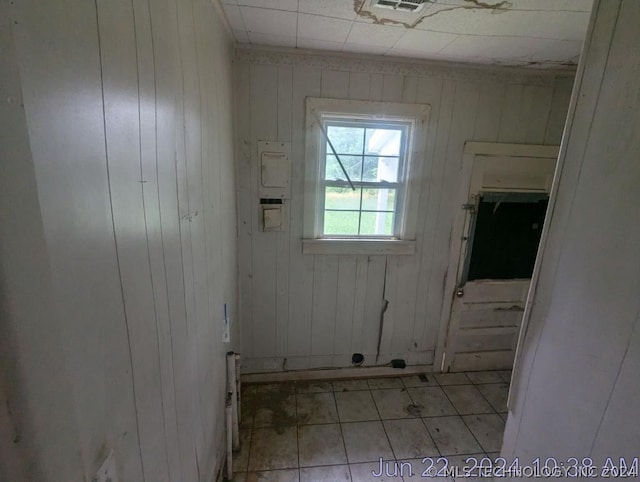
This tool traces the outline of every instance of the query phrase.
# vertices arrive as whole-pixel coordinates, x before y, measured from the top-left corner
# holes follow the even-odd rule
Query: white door
[[[558,147],[475,143],[466,143],[463,173],[468,182],[461,191],[460,210],[455,224],[448,278],[449,282],[446,298],[450,301],[442,364],[443,371],[455,371],[507,369],[512,367],[520,327],[550,190],[558,151]]]

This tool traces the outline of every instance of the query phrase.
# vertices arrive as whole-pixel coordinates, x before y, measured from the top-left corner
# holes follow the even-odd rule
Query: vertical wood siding
[[[637,79],[640,74],[640,58],[636,49],[640,19],[640,3],[633,0],[596,0],[594,5],[570,109],[564,143],[560,155],[560,166],[550,201],[551,216],[542,237],[542,248],[533,281],[534,293],[527,326],[515,368],[510,397],[510,410],[502,452],[508,460],[551,456],[560,461],[575,456],[592,459],[594,467],[620,467],[621,462],[630,465],[637,460],[640,438],[635,421],[640,417],[638,373],[640,369],[640,261],[638,253],[640,242],[640,188],[640,141],[640,98]]]
[[[378,364],[388,363],[392,358],[403,358],[410,364],[432,364],[442,311],[449,308],[443,297],[452,219],[456,210],[455,199],[465,141],[545,144],[559,143],[572,85],[572,76],[532,77],[529,83],[508,73],[469,71],[465,78],[436,75],[373,73],[306,64],[258,62],[240,58],[236,67],[238,110],[238,177],[240,185],[239,221],[241,227],[240,252],[241,318],[246,372],[349,366],[352,352],[364,352],[367,365],[375,365],[383,304],[389,302],[384,316]],[[317,97],[431,104],[427,151],[421,182],[416,255],[406,256],[303,255],[301,250],[304,158],[304,98]],[[289,230],[281,233],[262,232],[258,216],[257,140],[292,140],[292,197],[289,203]]]
[[[206,0],[63,0],[56,2],[3,2],[2,11],[12,20],[3,32],[10,32],[20,76],[26,119],[11,113],[28,130],[30,151],[23,151],[20,161],[33,165],[51,287],[56,308],[47,319],[33,318],[28,324],[8,326],[20,334],[16,348],[20,361],[21,382],[30,389],[25,418],[61,420],[66,437],[43,422],[22,437],[33,455],[34,480],[91,480],[103,458],[113,447],[120,481],[212,481],[224,446],[225,351],[238,347],[236,204],[233,119],[233,43],[211,3]],[[33,348],[52,325],[62,341],[48,346],[65,368],[43,365]],[[69,387],[68,400],[34,381],[41,377]],[[225,302],[232,322],[232,345],[221,343]],[[260,117],[254,117],[255,137],[277,135]],[[268,351],[275,351],[275,337],[272,333]],[[287,121],[283,116],[282,131],[286,137]],[[270,107],[266,94],[263,107]]]

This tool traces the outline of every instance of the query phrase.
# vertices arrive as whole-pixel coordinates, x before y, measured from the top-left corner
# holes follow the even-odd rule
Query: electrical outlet
[[[224,302],[223,313],[223,325],[222,342],[225,343],[229,343],[230,341],[230,322],[229,320],[227,304],[225,303]]]
[[[224,320],[223,318],[223,331],[222,340],[225,344],[230,342],[230,337],[229,320],[225,318]]]
[[[100,468],[94,477],[92,482],[118,482],[116,471],[115,457],[112,449],[109,454],[102,464]]]

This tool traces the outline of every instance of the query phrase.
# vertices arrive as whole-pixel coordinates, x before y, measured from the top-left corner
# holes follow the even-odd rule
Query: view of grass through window
[[[399,193],[401,185],[401,160],[405,135],[403,128],[369,122],[363,125],[334,122],[328,122],[326,131],[329,139],[342,163],[342,167],[326,142],[324,180],[324,235],[333,236],[362,237],[392,237],[395,233],[395,224]],[[349,184],[345,171],[353,184],[355,191]]]

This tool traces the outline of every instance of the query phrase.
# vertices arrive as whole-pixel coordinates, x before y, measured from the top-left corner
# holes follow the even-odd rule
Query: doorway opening
[[[446,372],[460,372],[510,369],[513,365],[526,299],[542,233],[558,150],[557,146],[518,145],[468,142],[465,146],[462,169],[467,183],[461,187],[459,200],[461,208],[454,224],[445,296],[451,307],[443,316],[439,356],[442,361],[441,369]]]
[[[504,193],[484,193],[480,195],[472,224],[470,243],[471,247],[467,254],[463,276],[463,282],[484,279],[527,279],[532,275],[548,202],[548,196],[544,194],[503,192]]]

